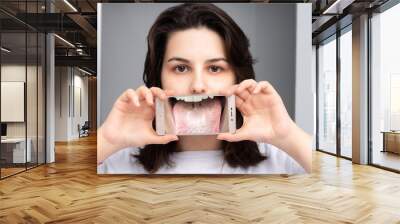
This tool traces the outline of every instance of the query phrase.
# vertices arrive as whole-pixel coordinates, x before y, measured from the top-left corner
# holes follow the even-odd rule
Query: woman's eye
[[[187,66],[183,65],[178,65],[175,67],[175,71],[179,73],[183,73],[187,71],[188,71],[188,70]]]
[[[209,71],[212,73],[217,73],[222,71],[223,69],[221,67],[212,65],[212,66],[209,67]]]

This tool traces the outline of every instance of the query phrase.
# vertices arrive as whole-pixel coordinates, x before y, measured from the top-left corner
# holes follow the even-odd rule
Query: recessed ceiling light
[[[324,10],[322,14],[341,14],[343,13],[343,9],[345,8],[354,2],[356,0],[335,0],[328,8]]]
[[[74,48],[75,48],[75,45],[74,45],[70,42],[60,36],[56,34],[53,35],[68,45]]]
[[[12,51],[4,47],[1,47],[1,51],[3,51],[7,53],[10,53]]]
[[[64,0],[64,1],[73,11],[78,12],[78,11],[68,0]]]
[[[78,67],[78,71],[79,70],[84,73],[90,76],[91,76],[93,75],[89,72],[85,70]]]

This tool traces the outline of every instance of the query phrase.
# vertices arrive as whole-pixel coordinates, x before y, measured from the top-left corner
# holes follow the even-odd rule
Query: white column
[[[315,85],[314,76],[312,70],[312,50],[312,39],[311,35],[312,31],[311,17],[311,3],[307,4],[296,4],[296,27],[295,64],[296,68],[295,81],[295,120],[296,124],[308,133],[315,136],[315,105],[314,101],[315,95]],[[315,137],[314,139],[314,149],[315,147]]]
[[[50,163],[55,162],[55,146],[54,142],[55,130],[55,44],[54,35],[51,33],[46,34],[46,159],[45,163]],[[54,12],[54,5],[50,1],[46,1],[46,12]]]
[[[55,50],[54,35],[50,33],[46,35],[46,59],[47,63],[46,80],[46,104],[47,102],[46,111],[46,153],[46,163],[51,163],[55,161],[55,147],[54,143],[55,127]]]
[[[352,53],[353,51],[352,60],[353,65],[352,67],[353,71],[352,84],[352,93],[353,97],[352,104],[352,159],[354,163],[363,164],[368,164],[368,85],[368,36],[368,16],[365,14],[353,20],[352,29],[353,32],[352,37]]]

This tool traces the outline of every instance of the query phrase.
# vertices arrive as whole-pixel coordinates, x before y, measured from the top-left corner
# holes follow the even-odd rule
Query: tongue
[[[221,105],[218,100],[214,99],[208,99],[201,102],[193,103],[188,103],[183,101],[179,101],[174,105],[173,110],[174,117],[175,123],[175,128],[176,134],[184,135],[197,134],[214,134],[219,132],[219,127],[221,111]]]

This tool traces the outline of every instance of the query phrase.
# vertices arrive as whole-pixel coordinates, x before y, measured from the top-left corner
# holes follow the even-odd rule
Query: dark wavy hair
[[[157,87],[162,88],[161,77],[161,70],[167,43],[170,33],[187,29],[205,27],[217,33],[223,39],[228,62],[233,68],[235,76],[235,82],[238,83],[246,79],[254,79],[255,77],[253,66],[254,61],[249,50],[249,41],[245,34],[229,15],[221,9],[212,4],[202,3],[185,3],[167,9],[160,14],[150,29],[147,37],[148,49],[144,66],[143,81],[147,87]],[[252,141],[229,142],[223,141],[222,146],[225,161],[232,167],[241,167],[245,168],[256,165],[267,158],[260,153],[256,142]],[[134,155],[143,166],[150,173],[155,173],[158,169],[164,165],[170,166],[173,164],[169,156],[178,151],[176,141],[164,145],[160,144],[150,144],[139,149],[139,155]],[[243,123],[243,118],[238,110],[237,117],[237,127],[241,127]]]

